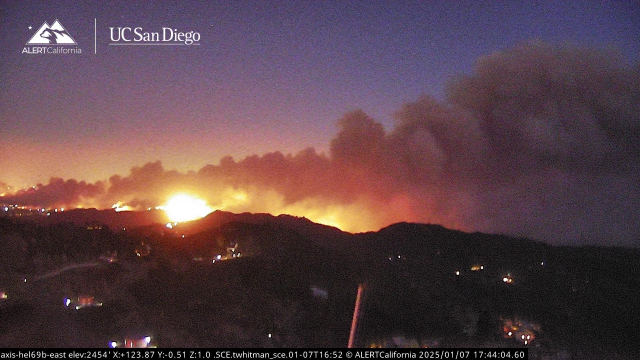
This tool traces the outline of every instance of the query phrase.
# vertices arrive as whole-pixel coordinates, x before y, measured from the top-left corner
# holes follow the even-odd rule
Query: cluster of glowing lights
[[[174,195],[166,204],[157,208],[165,212],[170,221],[175,223],[196,220],[205,216],[214,211],[204,200],[185,194]]]
[[[513,339],[520,341],[525,345],[530,345],[532,341],[536,338],[535,332],[541,330],[540,324],[525,321],[513,320],[509,319],[505,319],[503,328],[506,338]]]
[[[112,348],[122,347],[127,348],[137,348],[156,347],[154,346],[150,346],[151,342],[151,336],[147,336],[139,339],[135,338],[125,338],[123,344],[115,341],[109,341],[109,346]]]

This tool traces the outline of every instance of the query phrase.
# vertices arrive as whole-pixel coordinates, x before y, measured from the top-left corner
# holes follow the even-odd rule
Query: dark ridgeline
[[[110,341],[148,332],[161,347],[201,346],[222,347],[248,346],[265,347],[346,347],[359,283],[368,283],[356,346],[502,346],[523,346],[522,336],[529,336],[531,357],[555,356],[632,358],[639,352],[640,294],[640,252],[636,249],[596,247],[556,247],[522,238],[455,231],[435,225],[401,223],[373,232],[354,235],[301,218],[263,214],[234,214],[217,211],[198,221],[181,224],[171,229],[156,223],[153,212],[116,213],[112,211],[81,210],[65,212],[41,221],[0,217],[1,289],[9,295],[0,305],[0,346],[105,346]],[[72,311],[61,306],[64,295],[94,295],[104,303],[102,307]],[[93,262],[98,265],[58,272],[66,266]]]

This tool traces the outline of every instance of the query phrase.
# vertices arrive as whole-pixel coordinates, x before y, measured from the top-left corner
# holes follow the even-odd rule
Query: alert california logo
[[[22,51],[23,54],[37,55],[40,54],[57,54],[61,55],[70,54],[81,54],[82,50],[78,48],[76,42],[71,35],[58,19],[57,19],[50,25],[45,21],[35,32],[26,44]],[[29,26],[29,30],[33,30],[33,26]]]

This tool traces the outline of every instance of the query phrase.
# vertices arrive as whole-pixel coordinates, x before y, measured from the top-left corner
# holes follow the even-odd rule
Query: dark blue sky
[[[534,39],[618,49],[627,60],[637,62],[640,51],[640,10],[636,1],[343,1],[232,1],[142,2],[19,1],[1,3],[0,76],[0,137],[11,144],[30,144],[32,151],[13,150],[0,164],[6,170],[2,180],[22,187],[53,175],[95,180],[126,171],[131,166],[159,159],[169,168],[195,170],[208,163],[216,163],[224,154],[239,157],[273,151],[296,152],[310,145],[323,152],[336,132],[335,121],[349,110],[361,108],[389,130],[394,126],[393,114],[405,103],[425,93],[442,99],[448,78],[471,72],[477,58]],[[109,27],[141,27],[148,31],[159,31],[162,26],[201,32],[201,47],[109,47]],[[21,54],[24,44],[44,21],[51,23],[58,18],[84,51],[80,56],[41,56]],[[93,54],[93,18],[97,19],[97,55]],[[90,161],[107,161],[99,167],[85,165]]]

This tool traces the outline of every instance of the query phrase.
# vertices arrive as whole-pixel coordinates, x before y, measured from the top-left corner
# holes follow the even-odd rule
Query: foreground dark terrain
[[[640,354],[640,252],[636,249],[597,247],[557,247],[520,238],[453,231],[434,225],[399,223],[374,233],[352,234],[295,217],[216,212],[196,222],[167,225],[160,212],[125,212],[77,210],[46,216],[14,212],[0,218],[0,292],[0,347],[106,347],[127,338],[150,336],[153,344],[162,347],[346,347],[359,284],[365,288],[356,342],[358,346],[502,347],[529,347],[530,358],[637,358]]]

